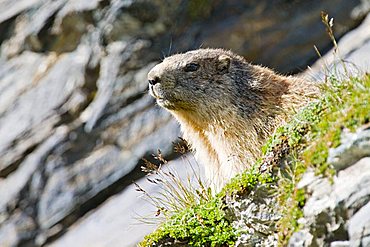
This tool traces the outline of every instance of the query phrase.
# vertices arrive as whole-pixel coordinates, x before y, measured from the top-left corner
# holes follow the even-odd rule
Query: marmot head
[[[242,58],[228,51],[220,49],[199,49],[182,54],[178,54],[165,58],[164,61],[154,67],[148,74],[149,88],[150,94],[157,99],[157,103],[161,106],[169,110],[182,111],[196,111],[206,103],[208,110],[212,111],[212,105],[222,106],[224,102],[225,108],[228,103],[228,98],[232,95],[236,96],[232,91],[236,89],[234,83],[235,77],[235,64],[243,62]]]

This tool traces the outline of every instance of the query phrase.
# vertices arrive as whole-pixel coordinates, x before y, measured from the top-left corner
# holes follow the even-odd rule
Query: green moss
[[[235,177],[227,184],[225,186],[222,190],[217,196],[222,198],[226,196],[227,195],[240,194],[244,194],[252,190],[259,184],[274,184],[275,180],[271,173],[262,173],[258,170],[259,165],[255,165],[254,168],[251,169],[243,173],[238,175]]]
[[[163,239],[168,238],[174,239],[186,242],[191,246],[228,246],[233,245],[236,239],[236,234],[229,221],[225,217],[224,205],[220,197],[216,197],[207,202],[202,202],[197,205],[187,208],[175,215],[161,226],[153,233],[147,236],[141,244],[141,246],[151,246],[155,243]]]
[[[234,244],[239,230],[233,229],[225,214],[224,196],[232,194],[246,194],[260,184],[275,185],[278,190],[276,194],[280,205],[282,218],[278,223],[280,245],[286,245],[292,233],[299,228],[298,219],[303,216],[302,209],[306,200],[305,191],[296,189],[297,184],[308,167],[314,168],[317,173],[331,177],[335,172],[327,163],[329,148],[337,147],[340,143],[341,129],[346,128],[353,130],[362,125],[369,122],[370,110],[370,74],[362,78],[352,78],[347,81],[339,82],[335,77],[331,78],[323,88],[321,97],[311,103],[294,116],[290,122],[276,131],[263,148],[264,158],[260,160],[249,170],[237,176],[230,181],[217,196],[186,208],[174,215],[164,223],[153,233],[145,238],[140,246],[150,246],[164,239],[170,238],[184,241],[192,246],[230,246]],[[278,165],[283,158],[287,165],[282,169],[267,169],[261,173],[260,166],[272,167]]]

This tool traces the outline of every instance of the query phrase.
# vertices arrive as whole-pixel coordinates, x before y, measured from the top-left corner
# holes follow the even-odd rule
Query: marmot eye
[[[199,66],[199,64],[195,63],[188,63],[190,64],[186,64],[185,68],[184,66],[184,71],[187,72],[192,72],[198,70]]]

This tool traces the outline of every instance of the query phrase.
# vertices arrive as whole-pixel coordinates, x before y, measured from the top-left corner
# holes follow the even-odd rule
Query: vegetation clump
[[[154,243],[159,242],[164,239],[167,241],[175,240],[179,243],[185,243],[191,246],[232,246],[236,239],[236,234],[229,221],[225,217],[224,205],[222,201],[218,196],[209,201],[205,201],[191,207],[186,208],[178,213],[173,215],[152,234],[145,238],[145,240],[140,244],[143,246],[150,246]]]

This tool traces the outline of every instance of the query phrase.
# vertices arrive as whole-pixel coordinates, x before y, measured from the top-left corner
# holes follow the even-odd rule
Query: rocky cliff
[[[69,246],[86,246],[94,244],[101,246],[130,246],[149,230],[132,232],[125,230],[128,212],[141,203],[135,197],[132,191],[123,190],[134,180],[144,175],[139,172],[141,157],[148,157],[159,147],[168,158],[173,158],[172,143],[180,135],[177,124],[167,113],[157,108],[151,98],[147,96],[146,74],[152,65],[168,54],[204,46],[229,48],[251,60],[277,69],[283,72],[295,72],[303,69],[317,57],[311,48],[315,44],[325,52],[330,46],[319,18],[320,10],[325,9],[335,17],[338,37],[359,25],[368,11],[368,1],[275,1],[271,3],[267,1],[228,1],[102,0],[23,0],[17,1],[5,0],[0,2],[0,187],[0,246],[39,246],[52,244],[66,246],[66,239],[70,239]],[[96,222],[104,218],[106,223],[92,227],[87,222]],[[114,217],[106,212],[115,212]],[[76,238],[84,238],[79,243]]]

